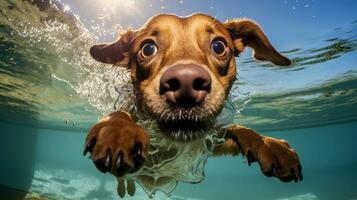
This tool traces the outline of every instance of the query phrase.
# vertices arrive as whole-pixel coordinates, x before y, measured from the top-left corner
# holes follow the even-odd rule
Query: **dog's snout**
[[[211,91],[211,78],[209,73],[203,68],[199,66],[195,65],[175,65],[166,70],[163,74],[160,80],[160,95],[164,95],[167,100],[171,103],[183,107],[192,107],[202,102]]]

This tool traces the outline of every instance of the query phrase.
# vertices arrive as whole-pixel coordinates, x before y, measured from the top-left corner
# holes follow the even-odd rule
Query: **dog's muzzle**
[[[199,104],[205,100],[206,96],[210,93],[211,89],[211,78],[209,73],[203,68],[199,66],[191,64],[185,65],[176,65],[169,68],[164,72],[160,80],[160,95],[163,95],[169,103],[175,106],[187,108],[193,107]]]

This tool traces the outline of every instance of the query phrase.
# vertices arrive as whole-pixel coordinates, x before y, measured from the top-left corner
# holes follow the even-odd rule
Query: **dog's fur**
[[[112,64],[130,69],[136,104],[141,114],[156,122],[160,130],[155,134],[163,134],[164,138],[180,145],[193,145],[195,140],[199,140],[209,134],[214,125],[216,118],[222,110],[225,101],[236,78],[237,71],[235,59],[247,46],[252,48],[256,59],[269,61],[277,65],[285,66],[290,65],[290,61],[275,50],[259,26],[251,20],[245,19],[229,20],[223,23],[210,16],[202,14],[196,14],[186,17],[180,17],[169,14],[161,14],[151,18],[140,30],[129,30],[121,35],[120,39],[113,43],[93,46],[90,51],[93,58],[104,63]],[[150,140],[146,130],[135,123],[137,116],[121,111],[116,111],[99,121],[90,131],[86,139],[85,152],[90,151],[92,159],[99,170],[103,172],[109,171],[116,176],[123,177],[140,169],[149,156]],[[300,161],[296,153],[286,141],[263,136],[256,133],[252,130],[238,125],[234,125],[225,130],[226,143],[213,149],[213,155],[237,155],[241,153],[247,157],[249,163],[257,161],[265,175],[278,177],[281,181],[302,180]],[[170,105],[164,96],[159,94],[160,86],[160,80],[165,71],[176,65],[189,65],[200,66],[208,72],[212,80],[210,92],[202,103],[189,109]],[[212,52],[211,43],[217,39],[223,41],[226,49],[223,55],[217,55]],[[142,49],[147,42],[155,44],[157,48],[157,53],[150,57],[143,56]],[[194,130],[186,130],[193,125],[198,127]],[[131,189],[129,193],[134,194]]]

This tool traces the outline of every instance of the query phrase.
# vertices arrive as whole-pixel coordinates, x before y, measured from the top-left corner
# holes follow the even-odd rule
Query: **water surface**
[[[114,110],[114,103],[118,95],[114,87],[128,83],[127,71],[97,63],[88,54],[89,47],[96,43],[114,40],[119,32],[129,27],[139,28],[152,14],[167,12],[185,15],[195,12],[207,13],[223,21],[228,18],[247,17],[254,19],[260,24],[276,48],[293,60],[293,65],[286,68],[277,67],[265,62],[252,61],[249,49],[237,59],[239,72],[231,96],[236,107],[235,122],[255,129],[265,134],[288,139],[298,151],[303,162],[306,166],[305,181],[299,184],[284,184],[261,176],[257,166],[249,169],[241,158],[222,158],[209,160],[207,168],[207,182],[196,185],[181,185],[172,199],[215,199],[219,196],[235,200],[235,190],[242,199],[356,199],[356,159],[352,142],[356,140],[357,98],[357,16],[355,12],[357,6],[355,1],[278,1],[274,2],[256,1],[143,1],[89,0],[85,2],[79,0],[56,2],[57,9],[50,7],[40,8],[26,1],[5,0],[0,2],[0,113],[2,145],[5,152],[14,147],[9,141],[18,141],[30,156],[23,157],[18,149],[3,155],[14,162],[7,170],[15,169],[21,157],[27,165],[26,169],[19,168],[29,179],[20,184],[3,175],[0,183],[8,186],[26,189],[30,185],[31,191],[53,197],[75,199],[106,199],[115,198],[115,184],[111,176],[100,176],[87,160],[79,160],[84,136],[89,127],[104,114]]]

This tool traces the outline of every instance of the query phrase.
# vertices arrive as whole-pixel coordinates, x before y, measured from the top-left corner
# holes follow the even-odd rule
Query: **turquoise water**
[[[227,199],[280,200],[351,200],[357,197],[356,185],[357,173],[357,159],[355,155],[355,147],[357,123],[353,122],[319,127],[269,132],[263,132],[264,134],[286,139],[298,150],[304,169],[304,180],[299,183],[283,183],[276,179],[263,176],[257,164],[250,167],[242,158],[233,157],[210,158],[207,163],[205,172],[206,178],[201,184],[186,184],[180,183],[170,198],[178,200],[185,199],[202,199],[206,200]],[[99,173],[87,158],[81,156],[83,143],[86,133],[75,131],[64,131],[23,127],[9,123],[0,123],[2,130],[2,137],[0,148],[2,155],[2,161],[6,160],[9,162],[2,163],[0,183],[4,186],[23,189],[29,189],[33,192],[58,199],[118,199],[116,192],[116,181],[112,176]],[[138,190],[135,197],[125,199],[148,199],[144,191]],[[158,193],[153,199],[168,199],[162,194]]]
[[[116,192],[116,180],[111,176],[98,173],[88,159],[81,156],[84,138],[89,127],[104,114],[112,111],[117,97],[114,87],[125,83],[127,72],[98,64],[88,56],[88,49],[94,43],[113,40],[117,32],[130,26],[138,27],[154,13],[171,12],[182,15],[194,12],[205,12],[222,20],[235,17],[249,17],[258,20],[275,46],[294,61],[290,68],[277,68],[267,63],[255,62],[250,57],[250,51],[245,52],[237,61],[239,66],[238,79],[231,93],[233,102],[237,109],[234,122],[253,128],[263,134],[286,139],[298,152],[304,168],[304,181],[297,184],[280,182],[276,179],[263,177],[256,163],[250,168],[242,157],[209,158],[205,171],[206,179],[200,184],[180,184],[172,194],[171,199],[319,199],[357,199],[357,159],[355,147],[357,124],[357,26],[356,3],[352,1],[339,2],[335,1],[318,2],[312,1],[277,1],[273,3],[237,1],[197,1],[193,2],[183,1],[172,2],[164,1],[134,1],[128,4],[107,0],[97,5],[91,1],[63,1],[67,6],[54,2],[59,9],[54,9],[53,5],[39,8],[28,1],[5,0],[0,3],[0,186],[28,191],[57,199],[118,199]],[[148,199],[143,191],[139,190],[134,199]],[[158,193],[155,199],[167,199],[166,195]]]

